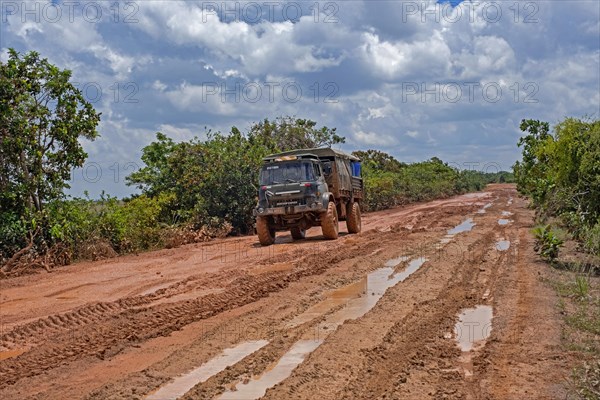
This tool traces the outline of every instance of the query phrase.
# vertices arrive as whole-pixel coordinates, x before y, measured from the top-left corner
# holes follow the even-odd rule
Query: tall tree
[[[331,147],[332,145],[345,142],[345,137],[339,136],[336,131],[336,128],[329,128],[326,126],[319,128],[316,127],[316,122],[309,119],[301,119],[287,116],[277,118],[273,121],[266,119],[252,126],[248,135],[250,141],[264,146],[272,152],[306,148],[325,147],[323,146]]]
[[[71,74],[70,70],[62,70],[41,58],[37,52],[30,52],[22,56],[14,50],[10,48],[8,61],[4,63],[0,62],[0,204],[5,212],[9,211],[19,214],[27,212],[41,212],[46,202],[61,197],[69,179],[72,168],[82,166],[87,156],[79,141],[80,138],[95,139],[98,135],[96,130],[100,116],[77,88],[70,82]]]
[[[354,151],[352,154],[361,159],[366,168],[374,170],[393,172],[400,172],[407,164],[400,162],[392,156],[379,150],[370,149],[365,151]]]

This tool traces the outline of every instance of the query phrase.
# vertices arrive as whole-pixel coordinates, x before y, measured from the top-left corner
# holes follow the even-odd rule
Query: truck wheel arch
[[[323,208],[326,210],[328,208],[329,202],[334,202],[335,204],[335,200],[333,194],[330,192],[326,192],[322,194],[322,200]]]

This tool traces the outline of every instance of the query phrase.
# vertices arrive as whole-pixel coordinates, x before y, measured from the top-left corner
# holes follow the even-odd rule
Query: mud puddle
[[[296,367],[304,361],[305,357],[317,348],[322,342],[322,340],[300,340],[294,344],[290,350],[284,354],[275,366],[256,379],[251,380],[246,383],[242,382],[238,383],[233,391],[228,391],[217,397],[217,399],[257,399],[265,395],[267,389],[279,383],[289,376]]]
[[[484,305],[480,305],[473,308],[463,310],[459,315],[459,320],[455,326],[456,341],[463,352],[467,352],[480,345],[490,334],[492,325],[493,311],[491,306]]]
[[[491,306],[485,305],[479,305],[474,308],[465,309],[458,316],[459,320],[454,327],[455,339],[462,352],[458,360],[459,368],[467,378],[473,375],[473,364],[472,360],[474,353],[484,346],[490,334],[492,327],[493,310]]]
[[[501,251],[505,251],[509,249],[510,245],[510,241],[508,240],[499,240],[501,241],[497,241],[495,246],[496,250]]]
[[[239,382],[233,391],[228,391],[222,394],[218,399],[257,399],[263,396],[269,388],[274,386],[290,376],[293,370],[304,361],[305,357],[318,348],[329,335],[334,332],[336,328],[348,320],[360,318],[373,308],[389,288],[403,281],[416,271],[428,260],[422,257],[411,260],[405,269],[399,272],[394,272],[394,267],[407,260],[408,257],[403,256],[387,261],[385,266],[370,273],[361,281],[333,291],[327,299],[310,308],[291,322],[288,326],[297,326],[320,316],[337,305],[346,304],[343,308],[330,315],[316,327],[316,331],[311,331],[307,337],[296,342],[288,352],[284,354],[274,367],[268,370],[259,377],[246,382]]]
[[[472,218],[468,218],[462,222],[458,225],[451,229],[447,231],[447,234],[439,242],[440,246],[444,245],[450,242],[456,234],[469,231],[477,224],[474,223]]]
[[[388,260],[384,265],[386,267],[395,267],[397,266],[401,263],[409,260],[411,258],[407,256],[399,256],[399,257]]]
[[[427,261],[423,256],[410,261],[405,269],[399,272],[395,273],[393,267],[385,267],[375,270],[367,275],[366,289],[363,296],[349,300],[344,308],[336,312],[327,318],[320,326],[319,335],[326,335],[326,333],[322,333],[321,330],[329,331],[335,328],[348,320],[360,318],[373,308],[389,288],[403,281],[419,269]]]
[[[463,232],[470,231],[476,224],[474,223],[472,218],[467,218],[467,219],[458,225],[448,231],[447,234],[452,235],[454,235]]]
[[[242,343],[232,348],[225,349],[220,355],[214,358],[197,368],[183,375],[178,377],[173,381],[160,388],[160,389],[146,397],[146,400],[155,400],[176,399],[182,396],[197,384],[206,381],[211,377],[222,371],[229,366],[233,365],[240,361],[247,356],[253,353],[269,343],[265,340],[258,340],[256,341],[250,341]]]
[[[406,255],[389,260],[384,264],[385,266],[370,273],[360,281],[335,290],[328,295],[326,299],[313,306],[292,320],[287,326],[292,328],[312,320],[323,315],[337,306],[344,305],[346,306],[328,318],[328,325],[334,324],[333,320],[339,321],[341,325],[345,320],[359,318],[371,309],[384,294],[387,289],[403,281],[422,266],[427,258],[421,257],[411,260],[405,269],[396,273],[393,268],[410,259]]]
[[[482,208],[477,211],[478,214],[482,214],[486,213],[486,209],[492,206],[492,203],[489,203],[485,204]]]

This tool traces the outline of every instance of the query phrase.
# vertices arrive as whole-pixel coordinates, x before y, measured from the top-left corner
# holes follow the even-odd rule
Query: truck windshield
[[[315,180],[313,163],[309,162],[288,162],[284,163],[271,164],[263,166],[260,175],[260,185],[266,185],[304,181],[311,181]]]

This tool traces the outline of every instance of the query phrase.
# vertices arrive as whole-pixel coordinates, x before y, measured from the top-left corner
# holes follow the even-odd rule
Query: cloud
[[[413,75],[425,66],[430,73],[443,74],[449,67],[450,51],[439,31],[433,31],[431,37],[425,40],[407,43],[401,41],[393,42],[382,40],[376,34],[364,33],[361,49],[364,61],[372,68],[374,73],[379,74],[386,78],[391,79],[406,77]]]
[[[207,9],[209,2],[162,1],[136,2],[136,7],[125,10],[125,3],[119,3],[119,20],[115,20],[113,3],[92,2],[102,7],[102,18],[92,22],[81,15],[85,2],[75,8],[72,21],[64,3],[54,2],[63,8],[63,18],[55,22],[18,13],[4,15],[0,30],[0,59],[6,60],[8,46],[23,52],[35,49],[57,66],[73,70],[73,79],[93,97],[95,89],[101,89],[93,104],[102,114],[101,139],[84,145],[92,162],[110,165],[140,161],[141,148],[153,140],[159,129],[180,140],[204,133],[204,128],[228,132],[233,124],[245,131],[254,122],[283,115],[311,118],[347,137],[346,151],[376,147],[406,161],[417,161],[436,156],[455,163],[496,161],[507,169],[520,155],[515,143],[520,135],[519,122],[526,117],[556,122],[564,116],[600,115],[600,12],[595,1],[565,2],[462,2],[455,7],[432,0],[415,2],[368,1],[301,3],[302,17],[292,18],[294,3],[279,3],[271,10],[260,2],[216,2],[218,11]],[[106,170],[101,181],[94,184],[94,190],[104,187],[119,195],[132,192]],[[253,3],[261,6],[261,17],[253,19],[248,11]],[[75,190],[84,190],[86,181],[80,181]]]
[[[358,131],[353,132],[353,136],[354,140],[361,144],[365,145],[374,146],[385,146],[395,144],[395,139],[388,135],[383,134],[370,131],[366,132],[361,130],[356,130]]]

